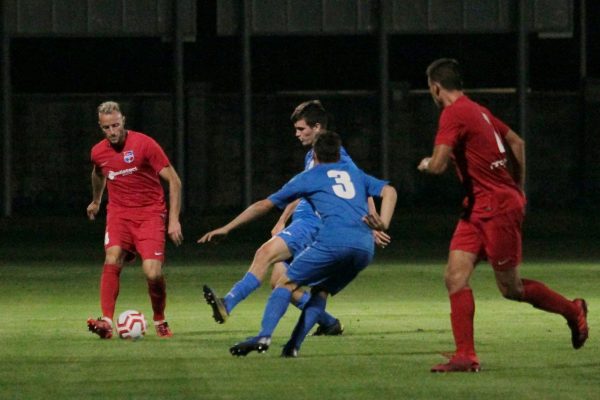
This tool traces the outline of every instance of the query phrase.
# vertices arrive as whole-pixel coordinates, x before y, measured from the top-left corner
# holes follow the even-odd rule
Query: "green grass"
[[[440,354],[454,349],[449,322],[449,307],[442,279],[442,261],[402,263],[379,258],[356,281],[329,302],[329,310],[344,322],[347,332],[341,337],[308,337],[298,359],[281,359],[279,353],[299,313],[291,307],[276,331],[270,352],[236,359],[228,354],[229,345],[257,333],[268,290],[265,286],[239,306],[225,326],[215,324],[201,294],[202,283],[209,283],[222,294],[243,274],[247,266],[241,262],[206,261],[199,253],[189,256],[171,263],[166,270],[169,295],[167,313],[175,337],[160,341],[151,330],[143,341],[100,340],[86,330],[85,319],[99,314],[98,285],[101,263],[57,261],[13,262],[0,263],[0,399],[116,398],[121,399],[171,398],[208,399],[278,399],[292,397],[302,399],[598,399],[600,363],[595,327],[600,325],[595,305],[600,303],[600,293],[597,288],[599,265],[589,262],[542,263],[526,262],[522,267],[523,276],[542,280],[569,297],[585,297],[590,305],[591,338],[583,349],[574,352],[570,345],[570,333],[562,317],[541,312],[528,305],[502,299],[495,286],[490,268],[482,264],[471,281],[476,298],[476,343],[484,371],[477,374],[430,374],[429,367],[444,360]],[[149,318],[151,311],[141,270],[138,263],[123,270],[117,313],[130,308],[141,309]],[[97,250],[89,257],[102,260]]]

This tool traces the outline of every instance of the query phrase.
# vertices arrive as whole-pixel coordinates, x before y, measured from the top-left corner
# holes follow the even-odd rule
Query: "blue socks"
[[[228,315],[235,308],[237,304],[244,300],[247,296],[257,289],[261,284],[261,283],[256,276],[249,272],[247,272],[242,279],[235,284],[227,294],[224,298],[224,302]]]
[[[285,313],[291,300],[292,292],[285,288],[275,288],[272,292],[266,304],[261,325],[261,330],[258,335],[260,337],[266,336],[271,337],[279,321]]]
[[[299,350],[302,343],[309,332],[319,319],[322,314],[325,314],[326,299],[316,294],[311,296],[302,313],[295,327],[289,342],[293,348]]]
[[[336,323],[336,318],[324,310],[323,312],[319,317],[317,321],[318,324],[324,327],[329,327]],[[298,309],[303,310],[311,297],[309,293],[305,291],[302,296],[298,303],[294,304]]]

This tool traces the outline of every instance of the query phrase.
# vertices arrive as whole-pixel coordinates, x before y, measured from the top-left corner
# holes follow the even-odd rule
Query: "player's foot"
[[[267,351],[271,343],[271,338],[267,336],[256,336],[249,339],[243,342],[236,343],[235,345],[230,348],[230,353],[234,356],[245,356],[249,353],[253,351],[257,351],[259,353],[263,353]]]
[[[101,317],[97,319],[89,318],[87,321],[88,330],[96,334],[102,339],[109,339],[113,337],[112,328],[112,322],[110,318],[106,317]]]
[[[163,338],[169,338],[173,336],[173,335],[172,331],[171,331],[167,321],[163,320],[161,321],[154,321],[154,325],[156,330],[157,336]]]
[[[281,357],[286,358],[294,358],[298,357],[298,349],[292,346],[290,342],[288,342],[283,348],[282,350]]]
[[[478,360],[476,356],[468,356],[464,355],[456,354],[446,363],[438,364],[431,368],[431,372],[441,373],[450,372],[480,372],[480,365]]]
[[[326,327],[322,325],[319,325],[315,332],[314,331],[313,336],[335,336],[340,335],[344,332],[344,327],[342,323],[337,318],[335,322],[335,323],[331,325]]]
[[[226,321],[229,315],[227,312],[223,299],[217,297],[215,293],[211,288],[206,285],[203,286],[204,297],[206,301],[211,307],[213,311],[213,318],[217,323],[222,324]]]
[[[568,322],[568,325],[571,330],[572,336],[572,345],[574,349],[578,349],[582,347],[586,341],[588,337],[587,310],[587,302],[583,299],[576,299],[572,301],[578,309],[577,319]]]

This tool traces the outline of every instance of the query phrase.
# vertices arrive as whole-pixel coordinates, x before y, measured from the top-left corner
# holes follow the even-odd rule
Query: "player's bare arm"
[[[181,181],[176,172],[172,166],[166,166],[159,172],[159,176],[169,184],[169,208],[168,235],[172,242],[178,247],[183,241],[183,237],[181,225],[179,220],[179,216],[181,208],[181,188],[182,186]]]
[[[513,154],[518,166],[517,177],[518,181],[517,183],[522,191],[524,190],[525,184],[525,172],[526,168],[525,153],[525,141],[517,134],[510,129],[504,138],[509,147]]]
[[[441,174],[445,172],[450,162],[452,151],[452,147],[442,144],[434,146],[434,148],[432,156],[422,159],[418,167],[419,171],[437,175]]]
[[[101,171],[94,166],[92,171],[91,178],[93,198],[91,203],[87,206],[87,215],[90,220],[94,220],[96,215],[99,211],[102,199],[103,192],[106,184],[106,178],[102,175]]]
[[[391,242],[391,238],[386,232],[379,230],[373,230],[374,241],[377,247],[384,248]],[[369,215],[373,214],[377,214],[375,203],[372,197],[368,197],[368,205]]]
[[[197,240],[198,243],[205,243],[222,238],[229,234],[233,230],[241,226],[265,215],[276,206],[268,199],[264,199],[259,201],[258,201],[251,205],[226,225],[207,233]]]
[[[276,235],[284,229],[288,220],[295,210],[297,206],[301,199],[297,199],[291,203],[285,208],[280,217],[271,231],[272,236]]]
[[[380,214],[375,213],[371,213],[363,218],[363,221],[372,229],[379,231],[383,231],[388,229],[393,215],[397,199],[397,192],[392,186],[387,185],[382,189],[381,196],[382,200]]]

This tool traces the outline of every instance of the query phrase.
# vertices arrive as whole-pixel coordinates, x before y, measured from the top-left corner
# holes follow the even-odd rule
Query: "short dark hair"
[[[433,82],[440,84],[444,89],[451,90],[463,90],[463,83],[458,60],[447,58],[442,58],[436,60],[429,65],[426,71],[428,78]]]
[[[319,100],[311,100],[302,103],[296,107],[290,118],[293,124],[301,120],[305,120],[308,126],[314,127],[318,122],[322,127],[322,128],[326,129],[328,124],[328,114]]]
[[[336,132],[324,130],[319,133],[316,137],[313,146],[314,151],[319,162],[324,163],[331,163],[339,161],[340,159],[341,138]]]

